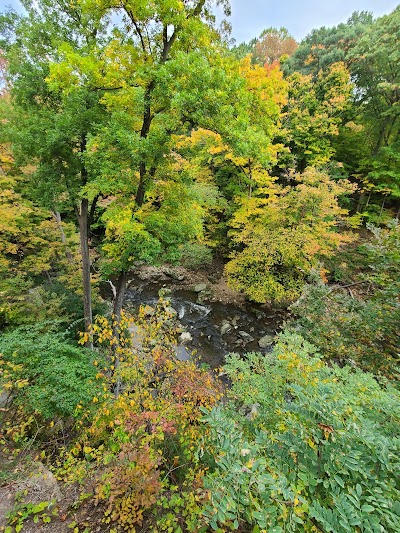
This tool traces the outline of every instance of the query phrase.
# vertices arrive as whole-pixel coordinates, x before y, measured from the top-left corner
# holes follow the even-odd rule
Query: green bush
[[[399,266],[400,262],[400,227],[394,220],[386,230],[368,226],[373,234],[373,242],[360,248],[369,266],[356,278],[352,293],[348,293],[347,289],[334,288],[321,284],[315,286],[311,285],[304,290],[303,295],[291,308],[297,316],[290,326],[316,346],[324,357],[339,362],[350,362],[377,373],[382,373],[391,378],[397,376],[399,345],[398,328],[400,321],[400,309],[398,301],[400,290]],[[362,292],[357,295],[357,289]]]
[[[0,338],[0,389],[9,390],[15,405],[21,407],[25,413],[34,413],[45,419],[53,419],[59,417],[65,418],[77,416],[77,405],[89,406],[94,396],[101,394],[102,384],[96,377],[97,370],[92,361],[93,357],[92,353],[67,341],[64,334],[56,331],[58,324],[48,322],[32,326],[24,326],[4,334]]]
[[[182,253],[180,263],[185,267],[189,269],[199,269],[207,266],[211,264],[212,260],[212,250],[204,244],[198,243],[188,243],[183,245],[181,251]]]
[[[329,532],[396,532],[400,530],[400,493],[398,483],[400,468],[400,446],[399,433],[400,393],[390,386],[380,386],[372,375],[350,368],[328,367],[323,363],[313,347],[297,335],[284,334],[270,355],[251,353],[243,359],[236,355],[228,356],[225,371],[232,381],[231,400],[225,406],[213,409],[204,419],[209,427],[210,433],[199,453],[208,462],[209,470],[204,481],[210,492],[210,501],[206,504],[205,517],[213,529],[240,529],[245,531],[288,532],[318,531]]]

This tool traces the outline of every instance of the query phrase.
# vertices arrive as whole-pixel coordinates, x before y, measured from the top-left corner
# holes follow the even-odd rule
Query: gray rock
[[[247,343],[254,341],[254,339],[251,335],[244,331],[239,331],[239,334],[242,339]]]
[[[240,317],[239,315],[235,315],[233,319],[232,320],[232,324],[235,326],[237,326],[239,321],[240,321]]]
[[[207,285],[204,283],[199,283],[194,286],[194,291],[198,293],[205,291],[207,289]]]
[[[172,279],[179,281],[183,281],[185,278],[185,276],[179,273],[172,269],[165,268],[163,271],[163,273]]]
[[[189,342],[193,340],[193,339],[192,335],[188,332],[183,332],[180,336],[179,338],[182,343]]]
[[[155,310],[152,306],[148,305],[146,305],[143,310],[146,317],[147,316],[153,316],[155,314]]]
[[[259,347],[264,349],[269,347],[270,346],[274,343],[275,337],[272,335],[266,335],[261,338],[258,340]]]
[[[175,347],[175,352],[178,360],[181,361],[189,361],[190,359],[190,354],[183,345],[180,345]]]
[[[231,324],[227,321],[222,323],[220,330],[221,335],[224,335],[229,332],[232,328]]]
[[[207,290],[205,290],[198,293],[198,297],[197,300],[199,304],[203,304],[212,297],[212,295],[211,291]]]

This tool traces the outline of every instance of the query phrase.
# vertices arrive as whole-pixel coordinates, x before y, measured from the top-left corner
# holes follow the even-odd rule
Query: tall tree
[[[116,196],[108,205],[105,215],[107,241],[104,249],[109,272],[119,274],[114,308],[115,321],[119,320],[128,271],[137,261],[152,261],[168,256],[183,241],[199,233],[199,223],[187,225],[186,210],[191,209],[201,217],[201,201],[196,210],[191,184],[177,167],[176,136],[189,135],[198,126],[219,133],[234,153],[248,160],[258,159],[264,165],[270,164],[273,158],[271,126],[279,117],[279,108],[274,101],[274,90],[263,70],[264,82],[251,81],[260,74],[226,56],[219,36],[213,25],[210,1],[180,2],[163,1],[156,4],[124,2],[95,4],[88,1],[85,6],[89,13],[94,9],[107,15],[120,11],[119,22],[104,50],[89,65],[66,50],[63,60],[51,66],[50,82],[68,93],[77,90],[82,78],[98,86],[100,75],[107,90],[102,99],[113,119],[89,141],[87,159],[90,168],[98,169],[98,179],[88,183],[85,194],[92,199],[100,194]],[[277,85],[285,83],[277,75]]]
[[[89,135],[104,119],[104,108],[100,101],[100,93],[81,80],[78,91],[61,91],[49,82],[51,65],[59,63],[64,49],[74,50],[75,54],[85,58],[94,50],[98,50],[106,31],[106,24],[102,24],[98,16],[87,16],[79,3],[73,4],[60,0],[55,2],[47,0],[32,2],[27,0],[23,3],[28,15],[19,17],[12,13],[4,15],[1,20],[1,24],[5,54],[8,64],[8,79],[14,110],[12,118],[9,122],[13,144],[19,163],[34,163],[36,170],[33,175],[31,193],[39,204],[61,212],[74,211],[78,222],[81,244],[84,316],[86,329],[90,329],[92,318],[89,237],[91,219],[95,209],[97,198],[91,202],[80,193],[91,179],[84,158]]]
[[[294,53],[284,65],[284,70],[287,75],[296,71],[306,75],[311,75],[315,78],[322,69],[326,69],[333,64],[339,62],[343,62],[350,71],[353,60],[351,53],[360,38],[370,26],[373,21],[373,17],[371,13],[363,11],[361,12],[354,12],[347,22],[331,28],[323,27],[312,30],[310,34],[300,43],[297,49]]]
[[[262,66],[277,63],[282,58],[286,59],[291,56],[296,50],[298,45],[294,38],[290,35],[287,29],[282,27],[278,29],[271,27],[264,30],[259,37],[253,39],[247,43],[242,43],[232,47],[232,52],[237,59],[242,59],[250,54],[253,62]]]
[[[297,48],[297,43],[293,37],[291,36],[286,28],[275,29],[271,27],[263,31],[254,46],[253,55],[255,61],[262,65],[277,62],[283,57],[287,58],[293,55]]]
[[[348,72],[342,63],[336,63],[329,67],[326,72],[320,71],[315,81],[311,75],[306,76],[296,72],[288,78],[289,86],[289,95],[286,115],[284,121],[288,134],[286,140],[289,146],[292,160],[284,158],[288,166],[293,166],[301,172],[308,166],[316,166],[326,164],[334,154],[334,150],[332,146],[332,141],[339,132],[339,126],[343,120],[343,114],[350,104],[351,86]]]

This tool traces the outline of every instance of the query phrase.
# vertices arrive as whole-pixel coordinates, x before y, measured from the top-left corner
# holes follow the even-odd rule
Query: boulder
[[[183,281],[185,278],[185,276],[179,273],[172,269],[166,268],[164,268],[163,273],[172,279],[173,279],[177,281]]]
[[[224,321],[221,326],[220,331],[221,335],[224,335],[229,332],[232,328],[231,324],[227,321]]]
[[[239,331],[239,334],[242,339],[247,343],[254,341],[254,339],[251,335],[244,331]]]
[[[199,283],[194,286],[194,291],[198,293],[205,291],[206,291],[207,287],[206,283]]]
[[[259,339],[258,343],[260,348],[264,349],[269,347],[270,346],[274,343],[275,337],[272,335],[266,335]]]

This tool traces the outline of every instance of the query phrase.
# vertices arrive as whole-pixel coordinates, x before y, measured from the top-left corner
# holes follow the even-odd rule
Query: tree
[[[293,162],[297,170],[302,171],[309,166],[316,166],[326,164],[334,154],[332,143],[333,138],[338,135],[343,113],[350,104],[351,86],[348,71],[342,63],[337,63],[330,66],[325,72],[321,70],[314,82],[311,75],[305,76],[296,72],[288,78],[289,86],[289,95],[286,115],[284,121],[284,126],[288,129],[287,142],[294,160]]]
[[[107,27],[101,24],[98,16],[89,17],[84,14],[81,4],[67,4],[61,0],[56,2],[44,0],[39,2],[25,1],[26,16],[20,17],[13,14],[4,15],[1,20],[2,33],[5,38],[5,52],[8,63],[8,78],[13,105],[13,115],[9,125],[18,163],[33,163],[36,168],[32,180],[31,193],[41,205],[62,212],[75,212],[79,228],[82,262],[83,296],[85,325],[88,330],[92,322],[91,287],[89,244],[90,227],[96,206],[97,198],[90,205],[88,199],[80,195],[83,188],[91,178],[86,167],[84,159],[89,134],[104,118],[104,108],[99,100],[99,92],[87,87],[82,79],[78,91],[63,91],[50,82],[51,66],[61,61],[63,46],[83,58],[99,46]]]
[[[398,88],[400,84],[398,42],[400,34],[400,8],[398,7],[390,14],[377,19],[357,42],[350,54],[352,61],[352,73],[357,89],[355,100],[365,132],[365,140],[371,152],[366,165],[370,169],[366,179],[373,184],[375,189],[385,196],[391,196],[398,202],[400,195],[400,177],[398,171],[399,147],[400,115],[399,111],[400,99]]]
[[[335,183],[326,174],[310,168],[301,175],[291,176],[294,182],[291,187],[281,188],[275,184],[252,198],[244,200],[232,219],[232,238],[234,246],[230,262],[225,266],[231,285],[243,291],[253,300],[262,303],[269,301],[284,302],[296,299],[301,293],[302,287],[311,270],[319,267],[319,263],[324,256],[328,256],[343,242],[350,239],[349,235],[337,232],[337,227],[346,212],[338,204],[338,196],[351,192],[352,186],[347,182]]]
[[[272,64],[279,61],[283,56],[286,58],[292,56],[296,50],[298,45],[294,38],[291,36],[286,28],[280,28],[279,30],[271,27],[263,31],[254,46],[253,52],[253,56],[256,62],[262,65],[267,64]]]
[[[354,59],[351,55],[352,50],[362,36],[373,23],[373,17],[371,13],[362,11],[353,13],[346,23],[342,23],[335,27],[330,28],[322,27],[318,29],[314,29],[299,45],[297,49],[294,53],[284,65],[283,68],[286,74],[290,74],[294,72],[299,72],[305,75],[312,75],[315,79],[322,68],[323,71],[336,63],[343,62],[347,68],[351,71],[351,66]]]
[[[351,102],[343,114],[339,134],[331,144],[337,153],[337,159],[343,162],[351,178],[360,184],[360,196],[357,209],[361,210],[370,204],[371,193],[378,193],[383,207],[387,198],[397,203],[399,183],[396,168],[398,149],[397,139],[399,130],[398,97],[398,43],[400,20],[399,7],[390,14],[374,20],[371,14],[365,12],[355,13],[346,23],[330,29],[322,28],[313,31],[300,45],[297,52],[282,66],[286,74],[297,72],[312,76],[316,81],[321,70],[325,71],[338,61],[343,62],[349,72],[354,85]]]
[[[262,66],[267,65],[271,65],[279,62],[283,57],[286,61],[296,50],[298,45],[294,38],[290,35],[287,29],[282,27],[279,29],[271,27],[264,30],[259,37],[253,39],[247,43],[242,43],[232,48],[232,52],[237,59],[242,59],[248,55],[252,55],[252,61]]]
[[[64,271],[68,270],[68,253],[76,247],[74,228],[70,225],[58,224],[50,212],[36,206],[22,194],[26,177],[18,173],[8,146],[3,143],[0,147],[0,291],[2,302],[0,309],[0,325],[39,321],[46,318],[53,318],[58,314],[62,314],[61,307],[62,301],[51,293],[52,275],[55,270]],[[43,282],[47,282],[47,292],[43,287]]]
[[[90,63],[93,67],[88,71],[87,64],[75,58],[66,50],[64,60],[51,67],[50,82],[68,92],[76,90],[82,78],[97,85],[99,72],[109,89],[105,92],[102,100],[111,116],[111,120],[90,139],[86,159],[88,166],[98,177],[84,188],[87,198],[112,195],[103,217],[106,227],[105,261],[109,273],[118,274],[114,307],[115,321],[119,320],[128,271],[138,261],[152,262],[177,256],[177,248],[190,238],[197,238],[201,232],[202,207],[190,182],[177,164],[177,139],[201,128],[218,133],[235,156],[243,158],[245,165],[256,160],[266,168],[276,157],[270,146],[280,111],[279,99],[285,85],[280,74],[267,72],[246,62],[241,65],[225,54],[219,36],[213,28],[209,2],[200,1],[183,4],[179,2],[161,2],[151,6],[126,2],[115,4],[101,4],[100,10],[106,16],[110,9],[121,11],[121,24],[105,47],[103,53]],[[190,209],[194,220],[189,223],[184,213]],[[84,5],[89,11],[100,8],[88,2]],[[111,61],[118,54],[118,62]]]

